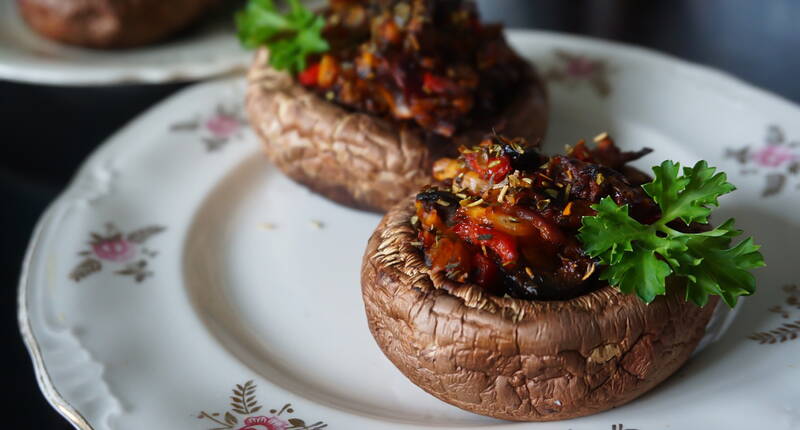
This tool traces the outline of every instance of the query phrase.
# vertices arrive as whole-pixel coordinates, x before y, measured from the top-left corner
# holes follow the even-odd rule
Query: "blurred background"
[[[0,280],[3,308],[1,328],[8,351],[2,356],[7,398],[3,405],[14,408],[4,415],[6,425],[37,429],[67,429],[72,427],[49,407],[38,389],[30,362],[19,335],[16,317],[16,289],[22,258],[35,222],[49,203],[62,191],[84,158],[115,131],[144,110],[190,83],[105,87],[67,87],[41,86],[0,81],[0,192],[6,209],[0,211]],[[800,104],[800,1],[789,0],[483,0],[477,2],[487,21],[502,21],[510,28],[527,28],[568,33],[617,41],[650,48],[691,61],[720,69]]]

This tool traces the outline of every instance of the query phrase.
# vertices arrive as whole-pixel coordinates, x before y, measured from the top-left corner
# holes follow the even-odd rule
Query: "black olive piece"
[[[503,270],[504,275],[503,286],[506,294],[514,298],[529,300],[534,300],[539,298],[541,287],[539,282],[537,282],[537,275],[533,278],[529,277],[524,271],[507,271]]]
[[[459,198],[449,191],[431,187],[424,190],[417,194],[416,200],[422,203],[425,210],[436,209],[439,215],[447,225],[450,225],[455,215],[456,210],[459,208]]]
[[[522,153],[518,152],[513,146],[506,142],[502,142],[501,145],[504,155],[508,156],[511,161],[511,165],[513,169],[521,171],[534,170],[543,164],[548,159],[531,147],[524,149]]]
[[[504,278],[504,285],[505,293],[512,297],[527,300],[565,300],[576,297],[586,292],[586,285],[580,284],[570,288],[565,288],[549,277],[534,273],[532,277],[525,270],[519,269],[513,270],[503,270]]]

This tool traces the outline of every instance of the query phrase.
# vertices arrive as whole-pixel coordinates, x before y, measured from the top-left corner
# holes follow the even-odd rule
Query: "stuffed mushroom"
[[[239,19],[240,35],[247,46],[260,46],[248,75],[247,108],[249,118],[270,160],[291,178],[330,199],[352,207],[382,212],[429,181],[430,169],[436,158],[456,155],[457,146],[479,139],[488,128],[525,137],[535,142],[544,134],[547,120],[546,92],[533,66],[519,57],[506,43],[500,26],[480,23],[473,3],[460,0],[403,0],[383,1],[335,0],[319,15],[303,15],[301,6],[296,5],[297,26],[287,34],[303,35],[304,40],[281,38],[288,33],[263,27],[256,18],[265,9],[252,3]]]
[[[477,146],[461,148],[460,158],[445,158],[434,163],[434,176],[439,182],[402,201],[386,214],[367,244],[360,281],[369,327],[383,353],[414,383],[439,399],[473,412],[503,419],[525,421],[549,421],[583,416],[625,404],[656,386],[683,365],[700,341],[720,295],[731,306],[737,296],[753,293],[755,286],[749,270],[764,264],[750,238],[730,249],[731,237],[738,234],[730,220],[716,229],[708,225],[705,210],[716,202],[716,196],[732,189],[721,174],[700,163],[673,181],[664,178],[678,171],[665,162],[655,180],[626,164],[650,151],[621,152],[605,133],[594,150],[581,141],[565,155],[545,157],[521,140],[492,136]],[[704,266],[699,256],[712,260],[709,255],[737,255],[722,263],[725,273],[708,280],[718,268]],[[685,206],[687,215],[667,203],[666,193]],[[677,186],[702,188],[707,195],[694,189],[679,191]]]
[[[185,28],[213,7],[222,0],[174,0],[170,1],[154,0],[17,0],[22,17],[33,30],[45,37],[63,43],[92,48],[109,49],[126,48],[150,44],[164,39]]]

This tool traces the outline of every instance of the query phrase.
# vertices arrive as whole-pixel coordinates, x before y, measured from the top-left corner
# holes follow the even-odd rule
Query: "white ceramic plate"
[[[2,0],[0,4],[0,79],[37,83],[67,85],[101,85],[127,83],[158,83],[201,79],[241,70],[248,64],[251,54],[243,50],[236,39],[231,13],[222,13],[218,16],[205,19],[195,27],[179,36],[162,43],[125,50],[92,50],[60,44],[43,38],[30,29],[19,16],[15,0]]]
[[[769,267],[758,271],[759,293],[746,301],[728,331],[661,386],[632,403],[608,412],[566,422],[525,424],[503,422],[465,412],[433,398],[406,380],[382,355],[367,330],[360,294],[359,269],[364,246],[379,217],[337,206],[290,182],[266,162],[242,117],[243,81],[231,79],[197,85],[160,104],[118,133],[86,162],[72,185],[46,212],[30,245],[20,289],[20,322],[44,393],[54,406],[79,428],[109,429],[310,428],[352,429],[493,428],[581,429],[800,428],[800,293],[796,268],[800,241],[800,110],[787,102],[721,74],[640,49],[548,33],[512,32],[510,37],[518,49],[539,66],[551,85],[553,119],[547,145],[551,150],[608,129],[624,148],[652,147],[657,151],[638,164],[647,167],[667,157],[688,163],[703,158],[727,171],[740,190],[725,198],[716,220],[731,216],[762,245]]]

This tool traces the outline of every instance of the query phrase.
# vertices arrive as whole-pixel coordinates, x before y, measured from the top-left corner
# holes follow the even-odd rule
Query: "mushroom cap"
[[[156,0],[18,0],[20,13],[29,26],[38,33],[50,39],[67,44],[103,49],[126,48],[150,44],[166,38],[190,24],[211,8],[219,4],[222,0],[174,0],[170,1]]]
[[[249,118],[270,160],[289,177],[316,192],[343,205],[383,213],[399,201],[428,183],[433,162],[444,156],[456,156],[459,145],[472,145],[493,128],[505,134],[522,137],[534,142],[543,137],[547,123],[547,100],[544,86],[531,65],[527,70],[529,78],[505,110],[493,118],[482,119],[468,129],[461,131],[446,142],[430,142],[419,127],[402,124],[368,114],[351,111],[325,100],[296,82],[289,74],[268,66],[268,51],[262,47],[256,54],[248,75],[248,85],[246,106]]]
[[[648,305],[635,296],[624,294],[609,286],[567,301],[532,301],[487,295],[477,285],[454,283],[440,273],[430,273],[418,248],[410,244],[416,240],[416,231],[409,221],[414,212],[413,197],[400,203],[386,214],[369,240],[363,260],[361,276],[362,291],[369,328],[384,354],[414,383],[439,399],[469,411],[501,419],[523,421],[552,421],[589,415],[627,403],[656,386],[685,363],[703,336],[705,328],[718,301],[715,296],[703,309],[685,301],[681,283],[670,277],[667,292]]]

